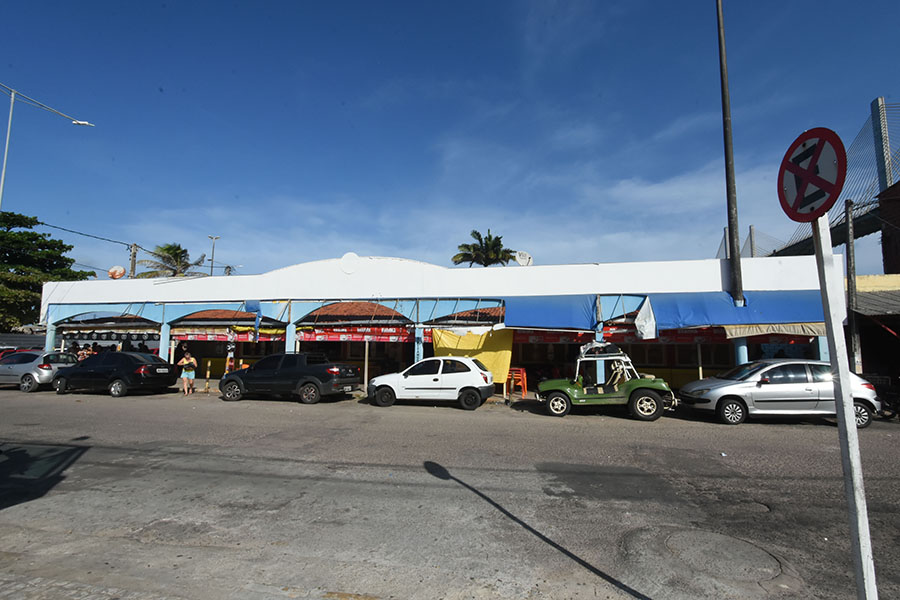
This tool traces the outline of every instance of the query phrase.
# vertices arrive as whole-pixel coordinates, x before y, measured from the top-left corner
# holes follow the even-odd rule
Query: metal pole
[[[834,376],[834,390],[844,481],[845,494],[849,512],[851,541],[858,599],[876,600],[878,596],[875,575],[866,503],[853,400],[850,388],[850,376],[845,342],[842,328],[843,316],[834,301],[843,295],[842,282],[835,276],[834,261],[828,217],[824,215],[813,222],[813,239],[815,248],[832,372]]]
[[[364,369],[363,380],[364,392],[367,388],[365,387],[368,385],[369,377],[369,341],[365,339],[364,344]]]
[[[724,141],[727,197],[727,209],[729,236],[731,287],[731,292],[735,306],[744,306],[740,258],[738,216],[735,181],[729,87],[728,86],[727,67],[722,0],[716,0],[718,24],[718,36]]]
[[[845,219],[847,226],[846,258],[848,311],[847,315],[850,344],[850,364],[856,374],[862,374],[863,370],[856,310],[857,306],[857,293],[855,259],[855,238],[854,233],[853,210],[854,202],[850,199],[845,200]]]
[[[11,128],[16,91],[11,89],[10,98],[10,106],[8,124],[6,136],[2,167],[2,172],[0,172],[0,210],[2,210],[2,200],[5,181],[6,169],[9,143],[10,139]]]
[[[757,256],[756,248],[755,235],[755,227],[751,225],[749,230],[750,254],[752,258]]]

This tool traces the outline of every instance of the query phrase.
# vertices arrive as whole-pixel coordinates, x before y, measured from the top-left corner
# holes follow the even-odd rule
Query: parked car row
[[[539,383],[537,396],[551,416],[564,417],[577,405],[624,405],[635,420],[653,421],[680,402],[698,411],[715,414],[724,424],[739,425],[749,417],[772,416],[835,416],[836,406],[831,368],[828,362],[800,359],[766,359],[740,365],[724,373],[686,384],[676,394],[663,379],[638,372],[627,355],[612,344],[593,342],[584,346],[577,360],[574,379],[549,379]],[[27,350],[11,353],[0,359],[0,384],[12,384],[29,393],[48,386],[60,394],[75,390],[106,391],[116,398],[134,390],[162,391],[174,385],[179,375],[178,368],[155,355],[136,352],[103,352],[78,362],[74,353]],[[302,403],[313,404],[325,396],[356,392],[362,383],[358,366],[332,363],[322,353],[281,353],[267,356],[247,368],[225,374],[218,384],[224,400],[237,401],[250,394],[297,398]],[[377,376],[366,383],[368,401],[379,407],[389,407],[399,400],[445,400],[455,402],[464,410],[476,410],[494,391],[493,373],[477,359],[466,357],[432,357],[420,361],[401,372]],[[851,372],[850,385],[857,428],[866,428],[883,409],[874,385]]]

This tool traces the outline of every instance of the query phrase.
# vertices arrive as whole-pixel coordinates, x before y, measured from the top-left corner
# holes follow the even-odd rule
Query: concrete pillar
[[[53,351],[56,347],[56,327],[53,323],[48,323],[47,327],[44,347],[44,351]]]
[[[825,361],[830,361],[830,353],[829,349],[828,340],[826,336],[820,336],[815,339],[817,339],[818,359]]]
[[[418,362],[424,358],[424,328],[419,325],[416,325],[414,333],[414,362]]]
[[[159,356],[165,360],[169,360],[170,334],[170,325],[167,323],[162,323],[160,327]]]
[[[733,343],[735,350],[735,361],[737,365],[749,362],[747,338],[734,338]]]
[[[286,326],[285,339],[285,353],[296,353],[296,326],[294,323],[290,323]]]

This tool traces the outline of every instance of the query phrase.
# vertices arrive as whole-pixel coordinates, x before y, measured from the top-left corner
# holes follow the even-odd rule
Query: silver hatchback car
[[[723,423],[733,425],[741,424],[748,416],[807,415],[834,416],[836,412],[831,366],[828,362],[799,359],[764,359],[740,365],[722,374],[689,383],[679,390],[678,396],[681,401],[697,410],[715,412]],[[882,407],[873,384],[851,372],[851,392],[854,402],[857,428],[867,427],[871,422],[873,414],[881,414]]]
[[[56,351],[47,352],[39,351],[23,351],[10,354],[0,359],[0,384],[17,384],[22,392],[33,392],[38,390],[42,385],[49,386],[55,374],[60,367],[70,366],[77,363],[77,358],[74,354]]]

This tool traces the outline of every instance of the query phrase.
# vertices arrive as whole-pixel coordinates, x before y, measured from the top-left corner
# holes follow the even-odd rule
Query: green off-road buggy
[[[569,413],[573,405],[627,405],[631,415],[638,420],[651,421],[658,419],[666,409],[674,409],[676,401],[673,392],[665,381],[652,375],[638,373],[627,354],[611,343],[592,342],[582,347],[576,364],[575,379],[554,379],[541,382],[538,388],[538,399],[546,404],[549,415],[562,417]]]

